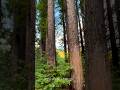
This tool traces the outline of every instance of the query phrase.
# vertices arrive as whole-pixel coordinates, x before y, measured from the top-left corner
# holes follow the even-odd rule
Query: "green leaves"
[[[47,64],[47,60],[46,57],[41,57],[39,52],[40,51],[36,50],[37,51],[36,56],[36,65],[35,69],[36,67],[35,71],[36,69],[35,74],[36,78],[34,79],[36,79],[36,83],[35,84],[36,90],[57,90],[61,88],[62,87],[66,87],[70,84],[71,80],[67,77],[69,77],[71,68],[69,64],[64,61],[65,60],[59,57],[57,59],[57,66],[51,66]]]

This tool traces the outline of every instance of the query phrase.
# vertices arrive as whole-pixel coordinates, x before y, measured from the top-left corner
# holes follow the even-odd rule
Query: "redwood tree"
[[[67,10],[66,12],[67,9],[66,4],[66,0],[58,0],[58,2],[60,9],[61,17],[60,15],[62,25],[63,27],[63,38],[64,46],[65,60],[68,62],[67,58],[68,59],[67,55],[68,56],[67,52],[68,54],[67,41]]]
[[[39,41],[40,43],[41,48],[39,49],[41,49],[41,53],[44,57],[45,53],[46,49],[45,51],[46,47],[46,38],[47,24],[47,0],[39,0],[39,2],[37,4],[37,9],[38,13],[37,18],[38,16],[37,20],[38,18],[38,32],[40,32],[40,37],[41,37]]]
[[[54,22],[55,24],[54,17],[54,0],[48,0],[48,18],[47,16],[48,22],[48,29],[46,35],[47,33],[46,38],[46,52],[48,59],[48,63],[53,64],[55,64],[55,31]]]
[[[13,87],[11,87],[15,90],[19,89],[24,90],[34,90],[34,66],[35,68],[34,63],[35,58],[34,54],[35,54],[34,48],[35,38],[35,2],[32,0],[25,0],[23,1],[16,1],[15,0],[13,9],[14,17],[14,25],[12,47],[12,55],[11,60],[12,58],[12,64],[11,68],[14,69],[13,72],[10,73],[13,74],[14,81],[13,82]]]
[[[68,39],[69,53],[70,57],[69,55],[70,59],[70,63],[73,69],[72,74],[73,86],[75,90],[82,90],[83,86],[83,81],[84,83],[83,78],[83,70],[81,58],[80,51],[78,36],[77,23],[77,17],[75,9],[76,5],[75,7],[75,1],[73,0],[66,0],[67,2],[67,19],[68,27],[67,31]]]
[[[101,0],[86,0],[85,5],[85,19],[86,17],[85,22],[86,20],[85,25],[86,25],[85,34],[85,38],[87,53],[88,65],[89,63],[88,68],[88,82],[87,80],[88,86],[88,90],[112,90],[111,87],[111,82],[110,73],[107,72],[106,67],[106,62],[105,64],[106,56],[105,58],[106,54],[106,47],[105,42],[106,44],[105,37],[104,20],[104,16],[103,1]]]

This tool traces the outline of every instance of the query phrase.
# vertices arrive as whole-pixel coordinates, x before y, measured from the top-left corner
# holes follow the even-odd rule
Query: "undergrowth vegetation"
[[[36,55],[35,70],[36,70],[35,73],[35,89],[38,90],[63,90],[63,88],[65,88],[69,86],[71,81],[69,77],[71,69],[70,64],[65,62],[64,58],[61,58],[61,57],[57,55],[57,62],[56,60],[57,64],[54,66],[48,65],[47,63],[47,59],[44,55],[44,57],[41,56],[40,51],[39,49],[36,49]]]

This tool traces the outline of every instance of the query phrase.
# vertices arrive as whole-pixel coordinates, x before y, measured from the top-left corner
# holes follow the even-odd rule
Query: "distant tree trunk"
[[[109,28],[110,33],[110,37],[112,52],[112,58],[113,66],[118,67],[119,66],[119,62],[118,51],[116,44],[115,32],[113,22],[112,11],[111,7],[110,0],[106,0],[107,8],[107,13]]]
[[[65,61],[67,61],[67,43],[66,34],[66,30],[65,19],[64,15],[65,16],[63,13],[63,30],[64,42],[64,49],[65,57]]]
[[[40,46],[41,44],[41,51],[42,55],[44,55],[46,50],[46,38],[41,38],[40,44],[41,42]]]
[[[66,16],[66,12],[67,14],[66,9],[67,11],[66,6],[66,2],[67,1],[63,0],[63,4],[62,13],[62,18],[63,26],[63,30],[64,44],[64,51],[65,55],[65,59],[68,63],[68,54],[67,41],[67,28],[66,21],[67,23],[66,19],[67,21]]]
[[[2,8],[1,10],[2,6],[1,8],[2,3],[1,5],[1,0],[0,1],[0,31],[2,28]]]
[[[46,40],[47,38],[46,45],[46,50],[47,52],[46,51],[48,59],[48,63],[53,64],[55,64],[55,33],[54,20],[54,0],[48,0],[48,28],[47,35]]]
[[[77,18],[79,30],[78,30],[80,38],[79,37],[80,41],[79,39],[81,45],[82,51],[83,55],[84,53],[84,49],[83,38],[82,31],[81,24],[80,20],[81,22],[80,18],[78,5],[77,2],[78,4],[78,0],[76,0],[76,8]]]
[[[46,13],[47,9],[47,0],[41,0],[37,3],[41,6],[43,6],[42,9],[38,9],[39,13],[39,16],[40,20],[38,21],[39,25],[38,23],[39,27],[38,25],[39,29],[40,30],[38,30],[40,34],[40,38],[41,36],[40,40],[39,45],[40,43],[41,48],[40,48],[42,56],[46,55],[45,54],[46,48],[46,39],[47,25],[47,11]]]
[[[70,58],[69,55],[70,49],[68,43],[68,37],[69,39],[67,32],[68,34],[68,21],[67,8],[67,1],[65,0],[63,0],[64,2],[63,1],[64,5],[64,15],[65,21],[66,33],[66,38],[67,46],[66,44],[67,50],[67,56],[68,62],[70,62],[69,59]]]
[[[91,90],[112,90],[111,85],[112,87],[111,83],[111,79],[110,74],[109,72],[109,76],[106,69],[105,59],[106,61],[105,53],[106,55],[106,47],[105,42],[106,44],[105,37],[104,20],[104,16],[103,1],[101,0],[86,0],[85,5],[85,18],[86,16],[85,23],[86,27],[85,32],[85,39],[87,50],[88,66],[88,88],[86,89]]]
[[[11,47],[12,45],[11,50],[11,60],[12,58],[11,65],[11,70],[13,71],[11,71],[12,79],[12,84],[14,85],[16,83],[17,79],[17,69],[18,69],[17,65],[18,67],[17,63],[18,59],[17,61],[18,57],[18,53],[17,40],[17,36],[16,25],[15,20],[16,22],[15,17],[16,19],[16,13],[15,15],[16,11],[16,3],[15,1],[12,5],[12,8],[13,12],[12,10],[13,14],[13,18],[14,16],[13,20],[14,24],[13,29],[14,27],[12,34],[11,39],[12,37],[11,43]],[[12,75],[13,74],[14,72],[14,75]],[[13,88],[15,89],[14,86]]]
[[[80,50],[78,36],[77,20],[77,17],[75,9],[75,1],[73,0],[66,0],[67,2],[67,15],[68,27],[67,31],[68,39],[69,52],[70,58],[70,63],[73,69],[72,75],[73,85],[74,89],[77,90],[82,90],[83,88],[83,81],[84,83],[83,78],[83,70],[81,58],[80,54]]]
[[[117,24],[119,35],[119,41],[120,39],[120,0],[115,0],[115,8],[117,19]]]

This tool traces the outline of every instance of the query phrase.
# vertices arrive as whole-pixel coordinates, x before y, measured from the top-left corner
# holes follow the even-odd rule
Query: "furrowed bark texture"
[[[53,64],[55,64],[55,33],[54,20],[54,0],[48,0],[48,28],[47,35],[46,40],[47,38],[46,43],[46,47],[48,59],[48,63]]]
[[[87,79],[88,86],[88,90],[111,90],[111,81],[108,75],[106,74],[108,74],[106,68],[105,57],[106,51],[106,47],[105,42],[106,44],[105,37],[104,20],[104,16],[103,1],[101,0],[86,0],[85,4],[85,8],[86,14],[85,13],[86,20],[85,25],[86,23],[85,36],[87,51],[88,65],[89,63],[88,70],[88,81]]]
[[[68,36],[68,42],[70,59],[70,63],[73,69],[72,76],[73,82],[73,86],[75,90],[82,90],[83,86],[83,71],[81,58],[80,54],[80,50],[78,37],[77,18],[75,8],[75,1],[73,0],[66,0],[67,2],[67,12],[68,28],[67,32]]]

